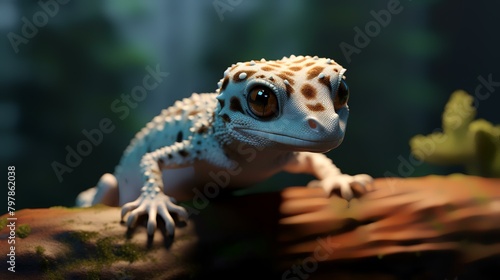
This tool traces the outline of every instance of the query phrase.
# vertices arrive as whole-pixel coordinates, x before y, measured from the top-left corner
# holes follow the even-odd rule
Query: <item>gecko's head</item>
[[[219,104],[217,110],[216,115],[224,124],[227,136],[234,140],[261,147],[273,146],[282,149],[297,151],[325,152],[338,146],[343,141],[348,115],[347,101],[349,96],[349,90],[343,76],[345,69],[330,59],[306,56],[293,56],[274,61],[261,60],[234,64],[225,71],[223,79],[219,82],[218,97]]]

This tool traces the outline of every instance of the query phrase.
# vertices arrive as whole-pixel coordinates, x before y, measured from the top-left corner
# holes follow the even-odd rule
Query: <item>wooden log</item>
[[[174,241],[170,241],[164,230],[159,230],[151,240],[146,237],[145,219],[140,220],[134,234],[127,238],[125,225],[119,223],[120,208],[100,207],[85,209],[50,208],[46,209],[26,209],[16,212],[17,225],[28,225],[31,231],[26,237],[16,237],[16,274],[7,273],[4,260],[0,278],[11,279],[43,276],[47,278],[83,278],[93,276],[103,279],[125,277],[167,279],[204,278],[224,275],[244,279],[267,277],[286,279],[404,279],[410,277],[417,279],[487,279],[500,266],[500,179],[489,179],[471,176],[453,175],[402,179],[390,178],[375,179],[374,190],[348,202],[336,196],[327,197],[321,189],[291,187],[278,192],[238,196],[223,192],[195,214],[185,223],[179,223]],[[6,244],[11,230],[5,225],[0,231],[1,254],[5,257],[9,248]],[[6,222],[7,214],[0,218]]]

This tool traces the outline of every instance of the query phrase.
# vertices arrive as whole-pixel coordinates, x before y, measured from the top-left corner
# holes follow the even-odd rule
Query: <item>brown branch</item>
[[[281,212],[286,216],[279,221],[282,226],[281,239],[284,243],[282,253],[286,255],[312,255],[318,246],[318,237],[324,238],[331,245],[333,253],[329,254],[325,261],[370,257],[378,257],[401,253],[431,251],[454,251],[458,253],[462,262],[471,262],[500,253],[500,179],[488,179],[469,176],[454,175],[446,177],[434,176],[408,179],[377,179],[374,184],[376,190],[351,202],[348,209],[347,203],[337,197],[326,198],[317,190],[291,188],[284,191]]]

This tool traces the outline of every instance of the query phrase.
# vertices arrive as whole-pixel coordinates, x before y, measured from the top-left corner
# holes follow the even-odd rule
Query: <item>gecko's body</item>
[[[174,223],[170,213],[176,213],[184,218],[188,216],[185,209],[175,204],[171,198],[188,199],[194,195],[193,188],[204,189],[215,184],[234,187],[245,187],[261,181],[281,171],[311,173],[319,179],[310,184],[323,188],[329,193],[336,188],[340,189],[342,196],[348,199],[352,197],[351,185],[356,183],[365,186],[372,180],[368,175],[349,176],[341,173],[323,153],[336,147],[343,141],[348,113],[347,101],[349,92],[343,77],[345,69],[330,59],[306,56],[292,56],[281,60],[271,61],[260,60],[234,64],[225,71],[216,93],[196,94],[177,102],[157,116],[138,133],[126,150],[113,175],[105,173],[95,188],[81,194],[78,199],[78,204],[84,206],[99,203],[122,205],[122,217],[130,212],[127,224],[131,227],[139,215],[148,214],[148,233],[152,235],[156,227],[156,217],[158,213],[164,219],[169,233],[173,235]]]

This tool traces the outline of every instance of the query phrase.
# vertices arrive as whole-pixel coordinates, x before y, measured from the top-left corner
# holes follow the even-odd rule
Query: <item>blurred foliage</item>
[[[410,140],[410,144],[412,152],[417,159],[436,164],[457,164],[464,165],[469,174],[487,177],[500,177],[500,125],[495,126],[489,122],[483,119],[474,120],[476,114],[476,110],[474,106],[474,97],[463,91],[456,91],[451,96],[445,108],[442,119],[443,132],[435,132],[427,136],[417,135]]]
[[[446,174],[460,169],[421,164],[407,174],[397,172],[401,159],[411,155],[408,141],[413,135],[438,128],[440,111],[447,98],[445,93],[461,88],[472,91],[478,83],[476,76],[490,74],[500,80],[495,61],[499,61],[499,40],[495,22],[499,4],[444,0],[436,1],[401,1],[401,13],[391,15],[388,24],[380,28],[367,45],[348,59],[339,46],[342,41],[355,46],[355,27],[366,30],[367,25],[376,21],[372,14],[387,9],[390,0],[366,1],[356,0],[347,2],[264,0],[231,1],[238,4],[223,12],[222,21],[212,1],[138,1],[72,1],[59,5],[58,10],[27,44],[19,44],[19,53],[15,53],[7,37],[10,32],[21,34],[25,18],[32,22],[36,13],[44,10],[37,1],[3,0],[0,4],[0,34],[4,39],[0,44],[0,154],[1,166],[16,165],[18,184],[16,198],[19,208],[59,205],[71,206],[78,192],[94,185],[103,173],[112,171],[133,135],[149,120],[176,100],[196,92],[213,92],[225,68],[235,62],[261,58],[276,59],[292,54],[315,55],[332,58],[348,69],[346,76],[351,89],[349,125],[344,143],[337,149],[328,153],[345,173],[368,173],[378,178],[388,172],[400,176],[417,176],[427,174]],[[64,164],[68,146],[74,148],[85,138],[81,131],[95,129],[103,118],[110,118],[117,129],[104,136],[103,141],[59,182],[51,164],[56,161]],[[143,81],[146,66],[156,66],[170,74],[161,85],[122,120],[111,109],[111,104]],[[261,187],[266,190],[291,185],[304,184],[311,177],[280,175]],[[493,94],[488,100],[480,103],[480,116],[498,124],[498,96]]]

